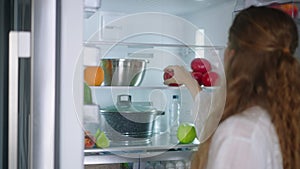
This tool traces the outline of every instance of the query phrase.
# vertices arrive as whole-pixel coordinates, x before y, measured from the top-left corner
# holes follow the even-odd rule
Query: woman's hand
[[[186,70],[183,66],[176,65],[172,65],[167,67],[164,69],[164,72],[173,72],[173,76],[169,79],[166,79],[164,82],[164,84],[168,85],[172,83],[183,84],[188,88],[194,99],[200,90],[201,92],[201,87],[199,86],[197,81],[192,77],[191,73]]]

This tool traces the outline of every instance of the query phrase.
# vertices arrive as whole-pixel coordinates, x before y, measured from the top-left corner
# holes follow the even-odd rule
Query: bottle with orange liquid
[[[100,53],[99,49],[90,47],[85,47],[84,50],[84,67],[85,65],[84,74],[84,79],[86,83],[90,86],[100,86],[102,83],[104,79],[104,73],[103,69],[99,66],[100,62]]]

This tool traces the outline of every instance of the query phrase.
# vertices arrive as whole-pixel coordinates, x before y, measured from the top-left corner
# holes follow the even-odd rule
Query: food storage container
[[[131,95],[118,95],[116,106],[112,106],[100,109],[100,117],[103,119],[100,121],[105,121],[106,126],[104,130],[108,137],[112,143],[117,142],[121,144],[130,144],[149,143],[151,136],[152,136],[154,123],[158,116],[164,114],[164,112],[157,110],[153,108],[151,102],[131,102]]]

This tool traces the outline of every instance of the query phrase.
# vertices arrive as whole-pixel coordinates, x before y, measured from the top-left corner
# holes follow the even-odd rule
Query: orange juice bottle
[[[85,47],[84,50],[84,67],[85,65],[84,74],[84,81],[90,86],[100,86],[104,80],[104,73],[103,69],[99,66],[100,62],[100,53],[99,49],[90,47]]]

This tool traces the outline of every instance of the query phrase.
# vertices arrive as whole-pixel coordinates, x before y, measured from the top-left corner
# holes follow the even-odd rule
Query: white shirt
[[[277,134],[268,114],[265,110],[257,106],[250,108],[239,114],[230,117],[220,124],[213,136],[210,147],[208,160],[207,169],[283,169],[282,158]]]

